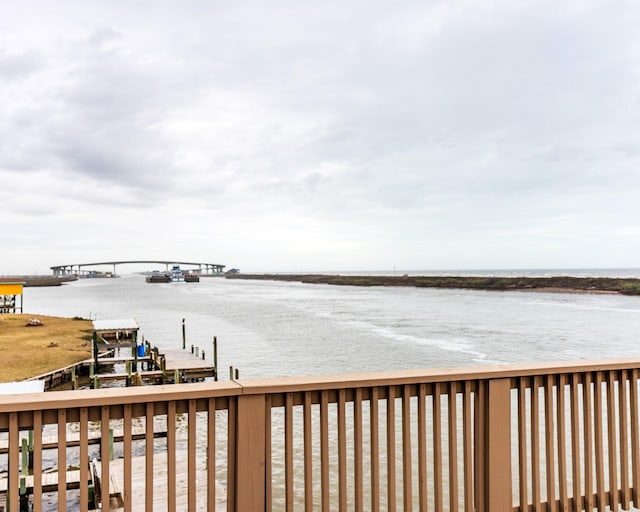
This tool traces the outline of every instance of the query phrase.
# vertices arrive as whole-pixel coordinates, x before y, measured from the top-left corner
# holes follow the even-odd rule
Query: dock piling
[[[213,353],[214,375],[214,381],[218,381],[218,371],[217,350],[217,336],[213,336]]]
[[[183,318],[182,321],[182,349],[185,350],[186,346],[186,335],[185,318]]]

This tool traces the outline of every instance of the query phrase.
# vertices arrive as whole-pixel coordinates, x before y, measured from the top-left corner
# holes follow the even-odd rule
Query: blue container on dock
[[[141,345],[137,346],[137,353],[138,357],[144,357],[145,355],[145,347],[144,345]]]

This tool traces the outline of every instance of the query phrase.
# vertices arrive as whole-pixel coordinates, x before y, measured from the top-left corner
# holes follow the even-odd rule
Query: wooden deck
[[[211,362],[202,358],[203,352],[199,347],[194,349],[193,354],[190,350],[174,349],[165,349],[161,352],[155,347],[144,357],[123,356],[117,348],[111,348],[108,352],[100,354],[97,378],[99,385],[108,385],[115,382],[121,382],[127,385],[157,384],[191,382],[195,382],[215,376],[215,368]],[[75,364],[35,377],[34,380],[42,380],[45,384],[45,390],[73,388],[74,378],[80,379],[89,375],[91,366],[95,363],[93,359],[87,359]],[[117,365],[124,365],[131,368],[130,373],[103,373],[99,369],[112,368]],[[138,373],[138,377],[132,378],[134,373]],[[86,379],[83,385],[87,386]],[[135,362],[137,365],[133,371]]]
[[[124,507],[125,498],[121,484],[124,471],[124,459],[109,461],[111,497],[111,506],[110,510],[120,512],[144,512],[146,508],[145,498],[146,490],[145,456],[131,458],[132,478],[132,492],[131,509]],[[158,457],[154,459],[153,511],[162,511],[167,510],[168,494],[168,488],[165,484],[167,477],[166,458]],[[187,466],[186,461],[182,464],[178,461],[177,467],[175,495],[179,510],[186,510],[188,484],[187,479]],[[196,510],[207,510],[207,473],[206,469],[196,472]],[[216,512],[226,512],[226,491],[223,485],[216,479]],[[102,479],[100,461],[96,461],[96,469]],[[123,503],[119,507],[118,503]]]

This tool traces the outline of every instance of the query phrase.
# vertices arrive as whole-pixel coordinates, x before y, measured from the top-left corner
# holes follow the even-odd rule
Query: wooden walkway
[[[115,382],[122,382],[128,385],[159,384],[189,382],[195,382],[214,377],[217,371],[211,362],[203,359],[204,353],[200,348],[193,348],[193,354],[190,350],[174,349],[165,349],[161,352],[154,346],[145,357],[122,356],[116,349],[112,349],[108,352],[100,355],[98,364],[100,368],[112,368],[117,365],[123,365],[130,369],[128,373],[101,373],[98,368],[97,377],[98,385],[108,385]],[[73,389],[75,380],[90,374],[90,369],[94,363],[94,359],[87,359],[75,364],[35,377],[34,380],[42,380],[45,384],[45,390],[67,388]],[[91,381],[92,386],[96,383]]]
[[[215,368],[211,363],[185,350],[177,349],[164,350],[161,354],[155,347],[148,356],[137,358],[115,356],[110,358],[104,358],[100,360],[100,366],[121,364],[130,365],[137,362],[137,371],[128,373],[101,373],[95,376],[101,385],[113,382],[125,382],[129,385],[156,384],[191,382],[200,381],[206,378],[215,377]],[[146,367],[154,370],[141,370]]]

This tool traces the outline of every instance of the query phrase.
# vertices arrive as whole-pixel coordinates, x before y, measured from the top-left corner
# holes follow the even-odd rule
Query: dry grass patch
[[[63,318],[26,314],[0,314],[0,382],[19,381],[81,361],[91,356],[92,321],[88,320]],[[42,325],[36,326],[27,326],[32,319],[39,320]]]

